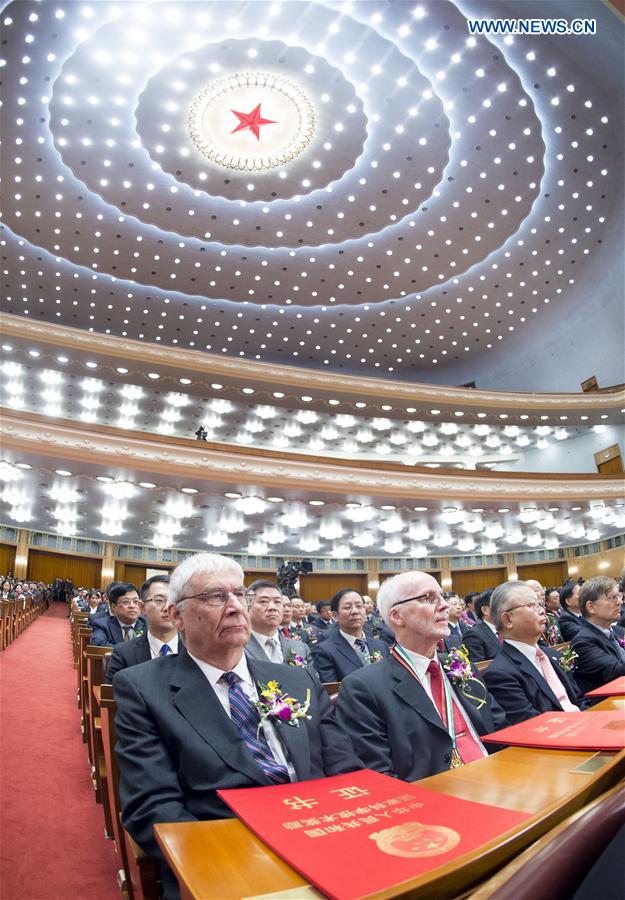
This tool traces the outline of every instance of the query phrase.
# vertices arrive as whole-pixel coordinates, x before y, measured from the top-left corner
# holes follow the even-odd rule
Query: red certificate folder
[[[587,692],[586,696],[593,697],[604,697],[625,694],[625,676],[621,676],[591,691]]]
[[[269,787],[218,790],[219,795],[245,824],[280,856],[328,897],[338,900],[351,900],[401,883],[459,857],[499,836],[528,818],[528,814],[463,800],[430,791],[369,770],[363,770],[350,774]]]
[[[512,726],[482,737],[481,741],[525,747],[554,749],[608,751],[616,751],[625,748],[625,718],[621,710],[611,711],[555,712],[544,713]]]

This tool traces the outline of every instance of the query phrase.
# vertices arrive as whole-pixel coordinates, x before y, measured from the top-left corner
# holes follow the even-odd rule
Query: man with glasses
[[[579,594],[579,606],[583,617],[581,627],[572,639],[571,647],[578,656],[575,672],[575,679],[580,689],[585,693],[625,674],[625,639],[623,629],[614,623],[618,622],[621,612],[623,596],[615,580],[606,576],[598,576],[585,582],[581,587]]]
[[[380,659],[389,655],[388,645],[364,630],[366,612],[363,597],[355,590],[348,588],[336,593],[331,601],[332,614],[337,626],[320,642],[313,647],[313,659],[319,676],[324,683],[333,683],[342,681],[347,675]]]
[[[525,582],[508,582],[497,587],[491,596],[490,608],[495,624],[503,640],[503,645],[483,676],[489,690],[503,709],[509,724],[515,724],[544,712],[559,711],[575,711],[588,707],[588,701],[583,699],[572,677],[561,669],[558,652],[538,643],[545,628],[546,612],[534,589]]]
[[[119,582],[109,589],[110,615],[90,617],[93,628],[90,644],[101,646],[113,646],[123,641],[130,641],[143,634],[147,626],[145,618],[141,615],[143,606],[135,585],[130,583]]]
[[[128,667],[173,653],[178,653],[179,634],[171,620],[168,609],[169,605],[169,575],[158,575],[148,578],[139,589],[147,626],[142,635],[133,640],[120,643],[115,646],[107,667],[107,679],[110,683],[118,671]]]
[[[284,604],[281,592],[277,585],[268,580],[258,579],[248,586],[246,595],[251,623],[251,636],[246,648],[246,653],[253,658],[292,665],[303,665],[309,668],[313,667],[310,649],[302,640],[291,638],[286,638],[281,631]]]
[[[190,556],[173,571],[170,582],[171,617],[184,642],[177,655],[125,669],[115,677],[117,749],[120,769],[120,793],[123,825],[145,852],[164,861],[153,833],[154,823],[205,820],[233,816],[217,795],[219,789],[261,786],[311,779],[354,771],[362,767],[348,739],[337,723],[326,690],[307,669],[249,658],[243,651],[250,638],[250,619],[241,567],[232,559],[209,553]],[[293,725],[274,714],[260,717],[256,704],[268,682],[277,682],[276,692],[292,699],[301,715]],[[171,872],[163,865],[164,896],[168,900],[179,895]]]
[[[377,605],[383,619],[395,634],[396,641],[389,657],[376,665],[359,669],[344,680],[338,695],[337,714],[363,763],[371,769],[408,781],[416,780],[483,758],[487,752],[479,738],[506,725],[503,712],[490,695],[477,673],[468,663],[450,670],[447,654],[437,655],[437,644],[448,635],[448,602],[434,577],[422,572],[406,572],[384,581],[378,592]]]

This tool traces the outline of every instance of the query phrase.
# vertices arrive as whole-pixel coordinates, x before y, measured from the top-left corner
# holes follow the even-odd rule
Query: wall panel
[[[0,575],[6,575],[10,572],[14,572],[15,564],[16,546],[1,544],[0,547]]]
[[[315,573],[308,575],[300,576],[300,591],[303,599],[313,603],[326,599],[330,600],[335,593],[344,588],[352,588],[362,594],[366,594],[368,582],[366,573],[352,573],[348,572],[338,573],[328,574]]]
[[[64,578],[71,578],[75,587],[92,588],[100,585],[102,559],[95,559],[36,550],[30,548],[28,558],[28,579],[48,583],[53,582],[56,577]]]
[[[462,597],[471,592],[481,592],[489,588],[493,588],[507,580],[506,571],[504,567],[498,568],[477,570],[459,571],[452,571],[452,583],[453,589]]]
[[[562,585],[566,580],[568,576],[568,567],[566,561],[559,562],[537,563],[526,565],[517,566],[518,578],[521,582],[528,579],[536,579],[546,588]]]

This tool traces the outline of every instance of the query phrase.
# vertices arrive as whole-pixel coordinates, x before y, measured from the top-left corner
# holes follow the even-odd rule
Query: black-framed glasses
[[[156,595],[146,598],[144,602],[146,603],[151,602],[155,604],[155,606],[162,607],[168,604],[169,598],[167,595],[161,594],[156,594]]]
[[[434,591],[430,591],[423,594],[401,600],[392,605],[395,606],[410,602],[416,601],[426,605],[433,606],[445,600],[444,593]]]
[[[230,598],[235,597],[240,603],[245,603],[247,594],[246,590],[243,586],[232,590],[219,589],[215,589],[207,591],[181,598],[178,603],[191,599],[196,599],[208,606],[216,608],[225,606]]]

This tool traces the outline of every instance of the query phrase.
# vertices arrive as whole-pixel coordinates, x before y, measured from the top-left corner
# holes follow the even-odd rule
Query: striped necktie
[[[220,680],[228,685],[228,693],[231,721],[235,724],[252,756],[260,767],[274,783],[286,783],[290,781],[287,769],[276,761],[271,752],[262,728],[259,729],[260,717],[258,712],[241,687],[239,676],[233,672],[223,673]]]

